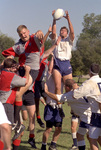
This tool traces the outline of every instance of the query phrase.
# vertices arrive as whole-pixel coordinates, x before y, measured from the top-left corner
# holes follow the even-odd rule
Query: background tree
[[[9,48],[14,45],[15,42],[13,38],[7,36],[7,35],[0,33],[0,64],[2,62],[4,58],[1,53],[2,53],[2,51]]]
[[[71,63],[73,67],[73,73],[74,75],[78,73],[78,71],[80,71],[79,74],[87,74],[89,69],[90,65],[95,62],[96,63],[98,63],[101,67],[101,15],[94,16],[96,15],[93,13],[89,15],[87,13],[84,17],[83,28],[82,33],[80,34],[76,43],[76,51],[73,51],[73,56],[71,62]]]

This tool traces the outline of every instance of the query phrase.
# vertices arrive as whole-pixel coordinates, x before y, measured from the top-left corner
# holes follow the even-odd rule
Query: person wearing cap
[[[86,96],[88,101],[90,102],[92,114],[91,116],[91,120],[89,130],[89,135],[91,148],[92,150],[96,150],[100,149],[98,147],[97,139],[101,147],[101,79],[99,75],[100,70],[100,66],[98,64],[94,63],[91,66],[89,71],[90,79],[85,81],[79,88],[74,90],[73,95],[73,97],[77,99],[83,97],[85,97]]]

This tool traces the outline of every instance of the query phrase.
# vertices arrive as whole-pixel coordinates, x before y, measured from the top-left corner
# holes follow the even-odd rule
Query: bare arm
[[[68,12],[69,11],[65,11],[66,15],[66,16],[63,17],[66,18],[68,22],[70,32],[69,35],[71,40],[73,41],[74,39],[74,31],[73,26],[70,19]]]
[[[50,48],[44,52],[43,59],[47,57],[52,53],[56,46],[60,43],[61,39],[61,37],[59,36],[55,44]]]
[[[47,39],[47,38],[52,31],[52,29],[51,25],[50,25],[48,30],[44,37],[43,38],[43,42],[42,47],[43,47],[45,42]]]
[[[25,66],[25,72],[26,82],[27,85],[29,78],[30,67],[29,66]]]
[[[49,64],[48,71],[51,75],[53,69],[54,59],[53,53],[52,52],[51,57],[52,55],[51,60]]]
[[[55,39],[56,37],[56,21],[57,20],[53,19],[52,30],[52,39]],[[54,15],[55,11],[54,9],[52,12],[52,17]]]

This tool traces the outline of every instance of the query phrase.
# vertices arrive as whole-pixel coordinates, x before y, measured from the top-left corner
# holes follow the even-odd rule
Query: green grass
[[[62,131],[59,138],[57,142],[57,146],[58,150],[69,150],[73,143],[72,144],[71,129],[71,119],[70,108],[66,102],[63,106],[64,111],[65,113],[65,117],[63,121],[62,130]],[[42,139],[43,133],[45,129],[41,128],[38,124],[36,120],[35,131],[35,137],[36,145],[38,149],[41,149]],[[20,145],[19,150],[31,150],[34,148],[30,148],[32,147],[27,143],[29,135],[29,131],[25,130],[24,134],[22,138],[22,141]],[[40,103],[40,111],[41,117],[44,123],[45,123],[44,119],[43,118],[44,107],[42,103]],[[52,139],[52,136],[54,132],[54,127],[49,137],[47,144],[47,150],[48,150],[48,148]],[[86,145],[86,150],[90,149],[89,148],[89,144],[87,139],[85,135]],[[27,130],[28,125],[28,120],[26,121],[24,121],[24,126],[25,124]],[[76,81],[77,81],[77,78],[73,79]],[[82,78],[82,83],[85,79],[83,80]]]
[[[70,108],[67,104],[66,102],[63,106],[63,108],[65,113],[65,117],[63,121],[62,131],[57,143],[57,146],[58,150],[69,150],[69,149],[72,145],[71,128],[70,130],[71,124],[71,119]],[[42,142],[42,138],[44,130],[44,129],[39,126],[37,122],[36,120],[35,135],[36,145],[39,150],[41,147]],[[32,147],[27,143],[29,135],[29,131],[25,130],[24,134],[22,138],[22,142],[21,142],[19,150],[31,150],[34,148],[30,148]],[[52,139],[52,136],[54,132],[54,127],[49,137],[47,144],[47,150],[48,150],[49,145]],[[42,120],[44,121],[43,116],[44,107],[40,102],[40,112]],[[87,146],[86,150],[88,150],[89,146],[89,144],[87,140],[86,141],[86,148]],[[24,125],[26,126],[26,130],[28,126],[28,121],[27,121],[25,123],[24,121]]]

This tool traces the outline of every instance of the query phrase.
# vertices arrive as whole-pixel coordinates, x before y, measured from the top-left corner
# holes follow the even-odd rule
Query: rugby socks
[[[38,118],[36,119],[41,119],[40,115],[36,117]]]
[[[46,147],[47,143],[42,143],[42,145],[41,150],[46,150]]]
[[[32,139],[36,136],[33,134],[29,134],[29,140],[34,140]]]
[[[11,150],[18,150],[19,146],[20,146],[21,140],[16,139],[16,140],[13,141],[12,146],[13,149]]]
[[[22,107],[22,101],[16,101],[14,107],[14,123],[18,122],[18,125],[20,125],[20,111]]]
[[[81,150],[85,150],[86,149],[85,142],[83,139],[82,141],[78,141],[78,149]]]
[[[29,138],[34,138],[36,136],[33,134],[29,134]]]
[[[74,133],[72,133],[73,143],[74,146],[77,146],[77,141],[76,132]]]
[[[0,150],[3,150],[4,146],[3,142],[0,140]]]
[[[56,147],[56,142],[52,141],[51,144],[52,145]]]

